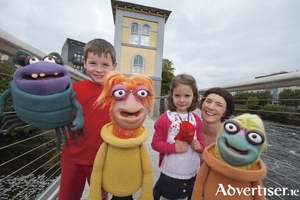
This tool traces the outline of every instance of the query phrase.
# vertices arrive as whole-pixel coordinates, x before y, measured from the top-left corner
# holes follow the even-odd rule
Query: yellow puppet
[[[148,139],[149,135],[147,129],[142,125],[147,115],[147,106],[152,111],[154,101],[152,80],[147,76],[140,74],[134,75],[128,78],[117,72],[109,72],[106,76],[104,84],[104,90],[96,102],[96,105],[100,105],[104,106],[110,104],[110,113],[111,123],[105,125],[101,131],[101,136],[104,141],[100,147],[96,156],[91,177],[90,193],[88,199],[91,200],[101,200],[101,188],[103,188],[108,192],[113,195],[113,198],[132,199],[132,195],[141,188],[141,194],[138,200],[152,200],[152,167],[149,155],[147,150],[143,143]]]
[[[192,200],[202,200],[202,196],[204,200],[261,200],[265,199],[262,180],[266,175],[267,171],[266,167],[260,157],[266,146],[266,136],[262,120],[257,115],[247,114],[243,114],[232,119],[225,121],[223,126],[218,135],[216,142],[206,147],[203,153],[204,162],[201,167],[196,179],[192,195]]]

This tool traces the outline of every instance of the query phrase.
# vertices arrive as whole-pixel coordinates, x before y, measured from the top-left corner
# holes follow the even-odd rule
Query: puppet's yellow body
[[[142,126],[139,130],[139,132],[136,138],[122,139],[117,137],[112,134],[112,124],[108,124],[102,128],[101,135],[104,141],[99,150],[95,159],[93,173],[92,172],[89,200],[101,200],[101,186],[108,192],[116,196],[128,196],[133,194],[142,188],[140,200],[152,200],[152,167],[148,152],[143,144],[149,137],[148,131]]]
[[[137,199],[142,200],[153,200],[152,189],[152,167],[148,152],[143,143],[148,139],[149,135],[143,124],[147,114],[146,104],[148,103],[151,112],[153,110],[154,98],[152,90],[153,86],[153,82],[148,76],[140,74],[133,75],[128,78],[118,72],[113,71],[106,74],[103,91],[97,100],[95,105],[102,105],[102,108],[110,103],[110,115],[111,123],[106,124],[101,131],[101,136],[104,141],[101,145],[97,153],[94,163],[91,179],[90,191],[88,200],[102,200],[100,192],[102,187],[114,197],[122,197],[129,198],[141,188],[141,196]]]

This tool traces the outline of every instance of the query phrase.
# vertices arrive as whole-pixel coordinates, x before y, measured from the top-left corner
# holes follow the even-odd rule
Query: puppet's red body
[[[184,121],[180,123],[180,130],[178,134],[176,135],[174,139],[177,140],[184,141],[190,143],[193,141],[194,137],[195,130],[195,126],[189,122],[188,121]]]

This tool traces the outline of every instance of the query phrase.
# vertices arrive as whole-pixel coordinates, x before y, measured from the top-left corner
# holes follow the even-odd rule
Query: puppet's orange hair
[[[110,104],[112,105],[110,107],[111,109],[116,102],[116,100],[112,95],[112,87],[118,84],[122,84],[123,85],[129,90],[133,90],[137,87],[139,86],[143,86],[147,87],[150,93],[148,97],[147,97],[143,100],[139,100],[145,107],[146,105],[146,101],[149,105],[149,107],[151,112],[153,111],[154,101],[154,97],[152,93],[153,89],[153,83],[151,79],[147,76],[142,74],[136,74],[128,78],[123,75],[120,73],[115,71],[111,71],[106,74],[104,82],[104,88],[101,94],[98,98],[95,103],[96,106],[100,106],[100,108],[102,108]]]
[[[113,97],[112,92],[112,88],[116,85],[120,84],[124,86],[129,90],[135,90],[139,86],[143,86],[147,87],[150,93],[146,98],[142,100],[138,98],[135,99],[140,102],[145,108],[147,102],[149,104],[149,108],[151,113],[153,112],[154,101],[154,97],[152,93],[153,89],[153,82],[148,76],[140,74],[136,74],[128,78],[124,76],[121,73],[114,71],[108,73],[105,77],[104,84],[104,88],[101,94],[95,102],[95,106],[99,106],[102,108],[110,104],[110,118],[113,125],[113,134],[120,138],[130,138],[135,137],[138,132],[138,129],[132,130],[125,130],[118,126],[113,117],[112,111],[115,104],[117,100]]]

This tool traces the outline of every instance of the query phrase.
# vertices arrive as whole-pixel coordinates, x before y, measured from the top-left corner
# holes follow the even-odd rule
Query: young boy
[[[90,178],[93,167],[94,159],[99,148],[103,141],[99,134],[103,125],[110,122],[109,115],[109,105],[103,109],[95,108],[94,103],[101,93],[103,89],[104,76],[107,72],[115,70],[117,65],[116,60],[116,53],[114,47],[108,42],[102,39],[94,39],[87,43],[84,49],[84,53],[83,64],[89,78],[91,79],[73,83],[74,91],[77,93],[76,98],[82,106],[84,119],[84,125],[85,139],[78,131],[78,137],[79,143],[78,145],[70,132],[69,135],[69,141],[70,147],[68,148],[65,146],[62,152],[61,164],[62,168],[61,173],[61,178],[59,194],[58,200],[80,200],[85,185],[86,179],[90,184]],[[102,199],[107,199],[107,192],[102,191]]]

